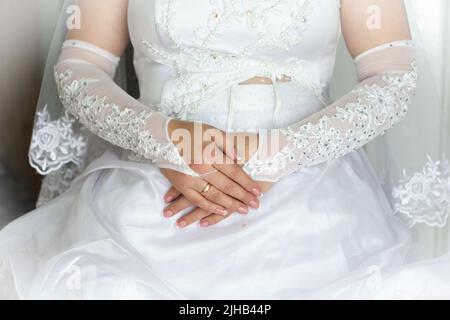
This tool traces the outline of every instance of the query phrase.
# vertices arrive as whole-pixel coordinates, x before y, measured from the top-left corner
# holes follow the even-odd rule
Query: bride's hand
[[[192,177],[176,171],[165,169],[160,170],[168,180],[172,183],[172,187],[166,195],[164,201],[171,204],[164,211],[164,217],[171,218],[187,208],[198,208],[210,215],[225,217],[233,213],[247,214],[250,208],[256,209],[260,207],[259,198],[261,194],[261,189],[260,185],[252,180],[242,171],[238,171],[229,174],[234,175],[234,181],[230,179],[221,172],[210,173],[200,178]],[[197,212],[194,216],[189,215],[177,222],[178,227],[183,228],[199,220]],[[246,190],[258,188],[258,196]],[[232,166],[223,170],[235,170]],[[209,185],[207,190],[204,188]]]
[[[225,174],[242,171],[237,163],[242,165],[258,150],[258,134],[252,133],[226,133],[214,127],[208,125],[195,122],[176,120],[171,120],[168,124],[168,132],[169,138],[178,149],[180,154],[188,165],[195,171],[200,174],[205,174],[204,165],[208,165],[216,169],[205,172],[210,172],[219,171]],[[259,189],[258,184],[253,184],[252,187]],[[200,166],[201,172],[199,172],[198,164]],[[233,175],[228,178],[234,179]]]
[[[233,213],[238,212],[242,214],[246,214],[249,212],[242,212],[234,210],[229,210],[226,215],[211,213],[211,211],[196,207],[183,195],[173,186],[166,195],[165,199],[166,203],[171,202],[164,212],[166,217],[171,217],[187,209],[194,207],[192,211],[177,220],[177,227],[184,228],[198,222],[201,227],[208,227],[219,223],[233,214]],[[267,192],[273,184],[265,182],[258,182],[259,185],[263,193]]]
[[[162,170],[163,174],[171,181],[173,186],[166,195],[165,199],[166,203],[173,202],[165,209],[164,216],[171,217],[190,207],[197,207],[193,212],[178,220],[178,227],[185,227],[201,219],[204,226],[216,224],[224,218],[236,212],[247,215],[249,208],[259,209],[259,198],[264,190],[268,190],[271,185],[255,183],[242,169],[239,165],[234,162],[222,164],[213,162],[212,166],[205,164],[201,165],[195,164],[191,166],[202,178],[193,178],[172,170]],[[208,130],[227,144],[225,148],[229,150],[233,150],[233,154],[241,155],[239,162],[243,164],[256,152],[258,145],[258,138],[257,134],[243,133],[225,134],[219,130],[208,126],[204,126],[196,130]],[[173,123],[186,136],[194,137],[195,124],[178,121]],[[205,143],[211,143],[210,135],[205,135],[207,139],[194,139],[197,143],[196,148],[204,150]],[[215,148],[222,150],[225,143],[221,142]],[[169,128],[170,133],[176,132],[173,128]]]
[[[186,162],[201,178],[191,177],[172,170],[161,170],[178,192],[183,194],[186,199],[190,201],[190,206],[195,206],[201,208],[207,212],[225,216],[230,212],[248,213],[250,207],[255,209],[259,207],[259,198],[261,194],[261,187],[247,175],[237,163],[238,159],[238,153],[243,155],[242,160],[246,159],[248,150],[245,142],[240,144],[236,134],[227,134],[216,128],[204,124],[175,120],[170,120],[168,127],[168,133],[171,140],[177,147]],[[244,138],[253,139],[257,146],[257,136],[253,134],[246,134]],[[168,208],[165,212],[165,216],[170,217],[177,213]]]
[[[213,167],[217,164],[234,164],[237,156],[236,151],[234,148],[233,141],[227,139],[227,135],[222,131],[211,126],[196,122],[176,120],[170,120],[167,127],[169,138],[178,149],[180,154],[188,165],[198,173],[195,169],[195,165],[202,165],[206,164]]]

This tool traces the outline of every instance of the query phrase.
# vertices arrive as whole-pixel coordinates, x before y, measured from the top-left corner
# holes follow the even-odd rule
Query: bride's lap
[[[400,238],[405,237],[405,231],[396,221],[363,153],[357,152],[341,159],[296,173],[279,181],[261,200],[261,208],[245,216],[237,214],[210,228],[201,228],[195,225],[183,230],[177,229],[175,223],[177,217],[170,219],[163,217],[164,202],[162,197],[171,185],[156,166],[124,160],[109,152],[93,163],[68,191],[53,201],[9,226],[9,232],[2,234],[19,248],[24,244],[39,243],[39,250],[33,249],[34,254],[41,252],[61,263],[68,250],[75,250],[80,258],[89,259],[97,246],[103,247],[102,251],[110,251],[121,257],[136,257],[152,270],[158,279],[165,279],[185,294],[201,297],[201,292],[219,280],[222,284],[219,293],[233,292],[238,278],[241,285],[256,287],[263,297],[265,291],[269,298],[275,289],[294,286],[306,290],[330,283],[359,267],[372,256],[397,244]],[[195,290],[190,285],[193,281],[197,283]],[[17,234],[12,242],[11,233]],[[119,271],[111,274],[127,274]]]
[[[372,254],[395,245],[400,237],[405,235],[405,229],[398,223],[385,199],[366,159],[362,152],[356,152],[347,157],[293,174],[277,183],[263,198],[260,209],[251,211],[248,216],[235,215],[215,226],[205,229],[195,225],[183,230],[177,229],[175,222],[177,218],[167,219],[161,214],[164,208],[163,195],[170,185],[157,168],[150,165],[145,169],[130,164],[126,167],[102,170],[97,177],[88,201],[97,218],[120,243],[126,242],[132,249],[138,251],[150,265],[166,278],[177,277],[181,268],[187,275],[203,268],[205,264],[219,265],[231,259],[236,270],[246,270],[250,273],[261,271],[260,265],[269,266],[276,261],[277,269],[282,270],[291,265],[298,267],[301,256],[303,268],[312,268],[316,262],[326,266],[325,260],[330,262],[330,277],[336,276],[356,267]],[[322,267],[316,274],[326,281]],[[345,260],[346,264],[332,264],[331,262]],[[341,270],[336,270],[336,265],[340,266]],[[272,269],[265,267],[266,272]]]

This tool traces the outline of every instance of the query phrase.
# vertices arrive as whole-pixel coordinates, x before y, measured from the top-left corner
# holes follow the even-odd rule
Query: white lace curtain
[[[416,229],[419,256],[425,258],[438,256],[448,251],[450,247],[450,166],[448,162],[450,157],[450,50],[447,45],[450,40],[450,4],[448,0],[405,0],[411,16],[411,28],[416,41],[420,47],[419,82],[418,94],[406,120],[386,136],[367,147],[368,154],[381,178],[386,185],[397,213]],[[353,65],[342,43],[336,67],[336,78],[333,95],[337,97],[348,91],[356,82],[352,71]],[[389,154],[388,161],[385,155]]]
[[[450,166],[448,162],[450,158],[450,50],[448,44],[450,40],[450,4],[448,0],[433,0],[429,1],[417,0],[410,0],[417,8],[418,14],[418,27],[423,35],[422,42],[428,48],[427,53],[434,82],[429,85],[436,87],[437,105],[427,104],[421,96],[417,100],[424,103],[418,107],[421,113],[417,113],[417,120],[426,122],[421,129],[431,135],[431,139],[421,140],[428,145],[417,145],[416,148],[427,150],[427,152],[433,159],[442,161],[440,166],[442,183],[446,184],[446,193],[442,206],[446,208],[447,218],[450,212]],[[439,255],[449,250],[450,246],[450,220],[445,228],[429,228],[423,227],[419,228],[419,235],[423,240],[425,245],[430,245],[433,249],[433,255]],[[427,247],[421,247],[422,251]],[[419,164],[411,164],[416,166]]]

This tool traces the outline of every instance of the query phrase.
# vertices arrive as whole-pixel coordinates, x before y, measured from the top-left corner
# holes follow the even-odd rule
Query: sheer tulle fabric
[[[12,270],[13,278],[2,272],[1,288],[13,288],[12,293],[22,298],[60,298],[75,299],[108,298],[170,299],[185,298],[228,299],[249,298],[286,299],[319,297],[330,298],[377,298],[422,297],[443,296],[449,292],[445,260],[423,269],[421,265],[400,271],[412,246],[410,232],[393,214],[366,157],[361,150],[332,162],[305,169],[280,180],[262,200],[262,208],[245,217],[237,215],[210,229],[194,227],[182,231],[175,227],[175,220],[163,218],[163,195],[170,185],[153,164],[127,161],[126,152],[113,148],[92,164],[64,195],[12,224],[0,233],[0,256],[6,270]],[[271,86],[241,86],[232,93],[241,102],[236,111],[236,119],[242,119],[256,103],[265,111],[251,121],[270,124],[274,103],[266,98],[273,94]],[[298,120],[307,117],[321,107],[315,97],[293,92],[293,84],[283,84],[280,89],[286,112],[281,115],[282,125],[292,121],[293,109]],[[202,105],[200,114],[205,121],[224,124],[223,110],[228,107],[229,91]],[[414,282],[405,287],[403,280],[414,274]],[[310,107],[298,113],[298,104]],[[244,120],[237,123],[245,126]]]
[[[406,116],[416,89],[417,78],[412,41],[398,41],[370,49],[356,58],[357,71],[360,85],[351,92],[329,106],[298,123],[292,124],[285,128],[271,132],[270,137],[276,132],[279,142],[276,153],[268,154],[264,145],[252,159],[245,165],[245,169],[251,176],[260,180],[276,181],[280,177],[287,175],[306,166],[313,166],[345,155],[363,146],[383,134]]]
[[[140,298],[147,299],[180,298],[230,299],[245,298],[400,298],[450,297],[448,264],[450,257],[422,264],[407,265],[412,247],[410,231],[395,216],[363,152],[359,150],[334,160],[308,167],[282,178],[262,200],[262,208],[244,217],[236,215],[216,226],[205,229],[194,227],[183,230],[176,229],[174,219],[162,218],[163,196],[170,185],[151,160],[130,161],[127,151],[108,144],[107,152],[91,163],[61,196],[8,226],[0,232],[0,295],[7,298]],[[339,1],[318,0],[254,1],[250,9],[233,0],[222,2],[198,1],[195,7],[189,1],[168,0],[134,0],[129,2],[130,33],[135,50],[135,63],[142,95],[139,102],[128,100],[118,88],[112,89],[111,72],[100,63],[88,63],[66,59],[61,60],[58,75],[63,75],[61,89],[76,87],[81,79],[95,79],[86,90],[87,95],[108,98],[88,100],[108,104],[92,117],[82,112],[88,104],[70,94],[67,105],[91,130],[119,147],[131,142],[136,147],[135,130],[127,142],[108,140],[111,130],[128,131],[128,124],[110,122],[104,111],[112,110],[110,104],[152,108],[163,116],[202,121],[226,130],[232,122],[232,129],[274,129],[274,122],[284,128],[307,118],[325,108],[339,34]],[[292,77],[292,82],[273,86],[236,86],[242,81],[259,74],[275,80],[282,74]],[[217,23],[219,28],[208,28]]]
[[[121,88],[114,83],[113,78],[120,59],[96,46],[77,40],[69,40],[64,43],[59,61],[55,68],[55,78],[63,106],[82,124],[92,132],[112,144],[134,152],[153,161],[160,167],[169,168],[192,175],[196,175],[187,165],[179,154],[177,149],[168,137],[166,126],[170,119],[146,106],[130,96]]]

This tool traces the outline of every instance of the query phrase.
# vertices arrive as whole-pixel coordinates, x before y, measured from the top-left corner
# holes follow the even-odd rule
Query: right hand
[[[192,169],[199,174],[200,178],[190,177],[181,173],[170,170],[162,170],[163,174],[172,182],[174,188],[194,205],[208,212],[221,215],[226,215],[233,212],[248,213],[248,206],[257,209],[259,205],[259,198],[262,194],[260,186],[242,170],[241,165],[236,162],[240,160],[245,162],[248,158],[248,148],[238,148],[235,144],[236,135],[226,134],[222,131],[214,127],[202,124],[177,120],[171,120],[168,125],[168,134],[172,141],[178,148],[181,155]],[[257,146],[257,134],[246,134],[246,138],[253,139]],[[208,183],[212,185],[207,194],[201,195],[202,191]],[[171,216],[177,213],[166,209],[165,216]],[[242,159],[238,155],[238,150],[243,155]]]
[[[160,169],[164,176],[172,183],[172,187],[165,196],[164,201],[170,205],[164,210],[164,216],[168,218],[172,217],[189,208],[200,208],[209,215],[215,215],[225,217],[233,213],[237,212],[244,215],[249,213],[249,208],[258,209],[260,205],[259,197],[261,196],[260,186],[243,172],[238,172],[234,174],[229,173],[236,180],[232,180],[227,176],[219,172],[209,174],[200,178],[189,176],[179,172],[167,169]],[[177,225],[183,228],[195,221],[187,223],[189,219],[178,219]],[[209,190],[202,195],[202,192],[207,184],[211,184]]]
[[[179,150],[180,154],[191,168],[195,168],[195,165],[209,165],[213,167],[217,165],[229,164],[234,165],[238,159],[237,150],[234,144],[234,137],[214,127],[202,123],[176,120],[170,120],[168,127],[168,132],[169,138]],[[201,174],[205,172],[197,172]]]
[[[191,122],[178,120],[171,120],[168,125],[168,132],[169,138],[178,149],[180,154],[188,165],[196,172],[200,175],[210,174],[219,171],[233,180],[236,180],[232,174],[237,174],[240,178],[244,173],[241,167],[258,148],[258,135],[253,133],[226,133],[218,129],[208,125],[195,122]],[[257,184],[253,183],[251,187],[261,191]],[[251,184],[247,181],[247,185]],[[255,190],[248,190],[252,192]]]
[[[178,218],[176,223],[179,228],[185,228],[193,224],[198,222],[201,227],[205,227],[212,226],[219,223],[236,212],[245,215],[249,213],[247,206],[243,205],[242,202],[247,203],[252,209],[258,209],[260,205],[260,196],[255,198],[252,194],[247,201],[245,193],[241,193],[242,199],[239,197],[233,198],[213,186],[204,197],[197,197],[195,191],[204,188],[206,182],[201,179],[183,176],[183,174],[175,171],[162,169],[162,173],[174,184],[164,197],[164,201],[169,204],[164,211],[164,216],[170,218],[187,209],[192,209],[190,212]],[[263,192],[268,191],[273,184],[269,183],[257,182]],[[225,203],[225,207],[229,209],[225,213],[222,208],[217,208],[216,203]],[[190,187],[194,189],[182,192],[177,189],[183,190]],[[226,189],[240,192],[239,188]],[[212,200],[212,205],[207,203],[208,200]],[[194,201],[190,201],[193,197]],[[207,209],[203,209],[206,205]]]

